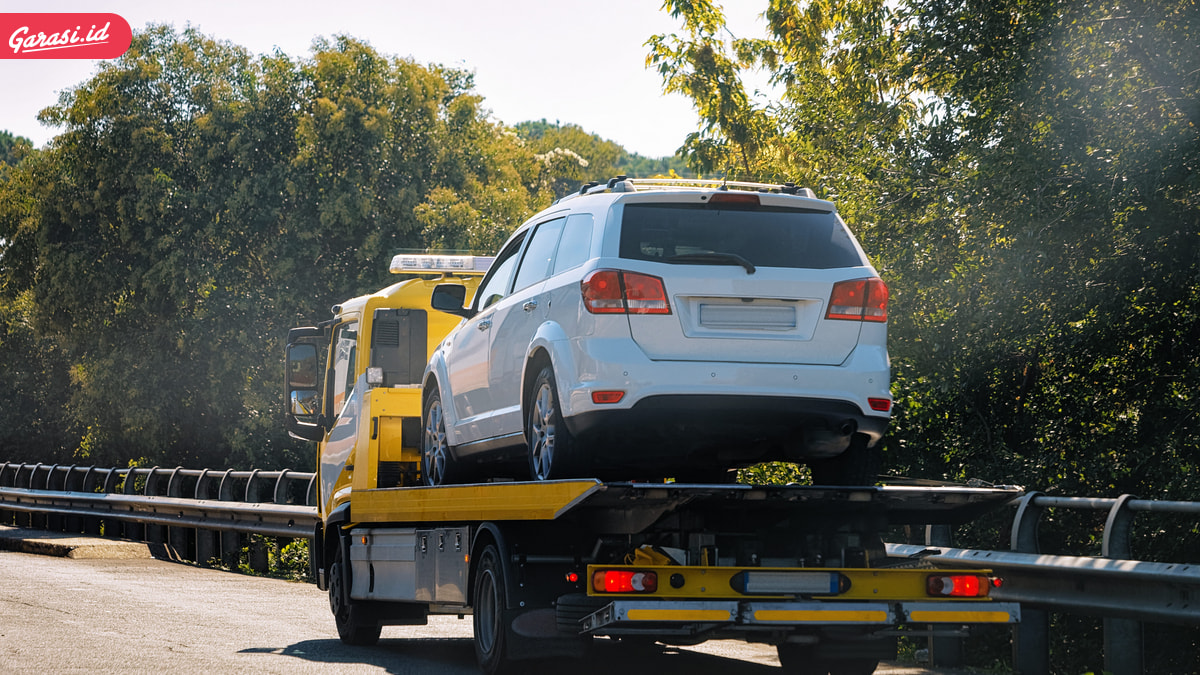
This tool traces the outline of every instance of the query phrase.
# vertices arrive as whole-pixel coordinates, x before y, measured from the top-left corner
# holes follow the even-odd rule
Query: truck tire
[[[368,646],[378,643],[382,627],[378,622],[369,619],[362,604],[349,599],[349,583],[348,570],[344,561],[341,541],[335,548],[332,565],[330,567],[329,600],[339,637],[346,645]]]
[[[856,433],[847,449],[837,456],[826,458],[808,460],[813,485],[846,486],[869,486],[875,484],[881,469],[882,453],[882,444],[877,444],[873,447],[868,446],[868,436]]]
[[[434,386],[425,402],[422,419],[421,474],[422,484],[428,486],[440,486],[454,483],[458,477],[457,466],[453,458],[446,431],[444,410],[440,398],[440,393]]]
[[[546,366],[538,374],[531,389],[532,394],[527,407],[526,439],[531,478],[536,481],[553,480],[584,476],[590,469],[590,458],[584,446],[576,442],[564,422],[552,366]]]
[[[479,667],[487,675],[499,675],[510,672],[513,666],[508,654],[508,632],[511,615],[506,608],[506,589],[503,571],[498,550],[494,544],[488,544],[480,555],[473,586],[473,616],[474,646]]]

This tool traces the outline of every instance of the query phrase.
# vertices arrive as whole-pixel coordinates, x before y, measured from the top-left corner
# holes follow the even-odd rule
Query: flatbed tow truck
[[[518,481],[419,487],[421,394],[419,382],[428,354],[458,320],[428,307],[437,276],[455,276],[472,294],[489,261],[469,257],[401,256],[394,258],[391,271],[421,275],[335,307],[331,322],[290,331],[287,349],[288,430],[295,436],[319,443],[319,522],[309,556],[319,588],[327,590],[340,639],[349,644],[375,644],[384,625],[422,625],[430,614],[472,615],[475,650],[481,670],[489,674],[515,670],[523,659],[583,655],[594,638],[687,645],[729,638],[776,645],[783,669],[792,673],[871,674],[880,660],[895,658],[897,635],[961,634],[965,626],[1018,623],[1020,606],[988,598],[989,589],[1003,582],[987,571],[933,568],[919,559],[888,558],[881,536],[893,525],[963,524],[1022,495],[1018,487],[827,486],[602,482],[596,480]]]

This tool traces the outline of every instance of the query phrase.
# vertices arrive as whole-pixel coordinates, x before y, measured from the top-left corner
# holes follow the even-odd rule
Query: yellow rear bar
[[[603,597],[693,599],[813,598],[882,601],[909,600],[944,602],[945,598],[931,597],[926,591],[927,578],[931,576],[964,575],[989,576],[990,570],[832,568],[781,568],[651,565],[589,565],[587,578],[591,580],[597,571],[618,570],[654,572],[657,578],[657,590],[650,593],[614,593],[598,592],[589,582],[588,595]],[[953,602],[989,602],[987,597],[975,598],[953,598]]]

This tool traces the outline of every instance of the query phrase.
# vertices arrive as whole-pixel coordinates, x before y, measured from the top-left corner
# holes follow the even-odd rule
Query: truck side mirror
[[[290,435],[299,439],[318,442],[323,437],[324,429],[321,422],[321,400],[319,387],[320,375],[317,345],[309,343],[287,344],[285,356],[285,383],[287,402],[286,428]]]
[[[288,384],[289,389],[317,389],[317,351],[314,344],[290,344],[287,350],[287,362]],[[313,391],[314,397],[317,392]]]
[[[469,308],[464,307],[466,296],[466,286],[459,284],[438,284],[434,289],[431,300],[431,307],[436,310],[467,318],[473,316],[474,312]]]

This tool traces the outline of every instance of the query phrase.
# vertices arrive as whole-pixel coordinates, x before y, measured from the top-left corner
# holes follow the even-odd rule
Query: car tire
[[[590,458],[585,448],[574,439],[563,420],[553,368],[547,365],[539,373],[534,381],[527,407],[526,441],[531,479],[538,481],[583,477],[591,468]]]
[[[445,426],[445,417],[438,390],[434,388],[427,398],[423,409],[422,420],[421,469],[421,483],[427,486],[440,486],[454,483],[458,477],[458,470],[449,444]]]
[[[808,460],[813,485],[846,486],[869,486],[875,484],[881,469],[882,451],[881,443],[871,447],[867,435],[856,434],[845,451],[835,457]]]

